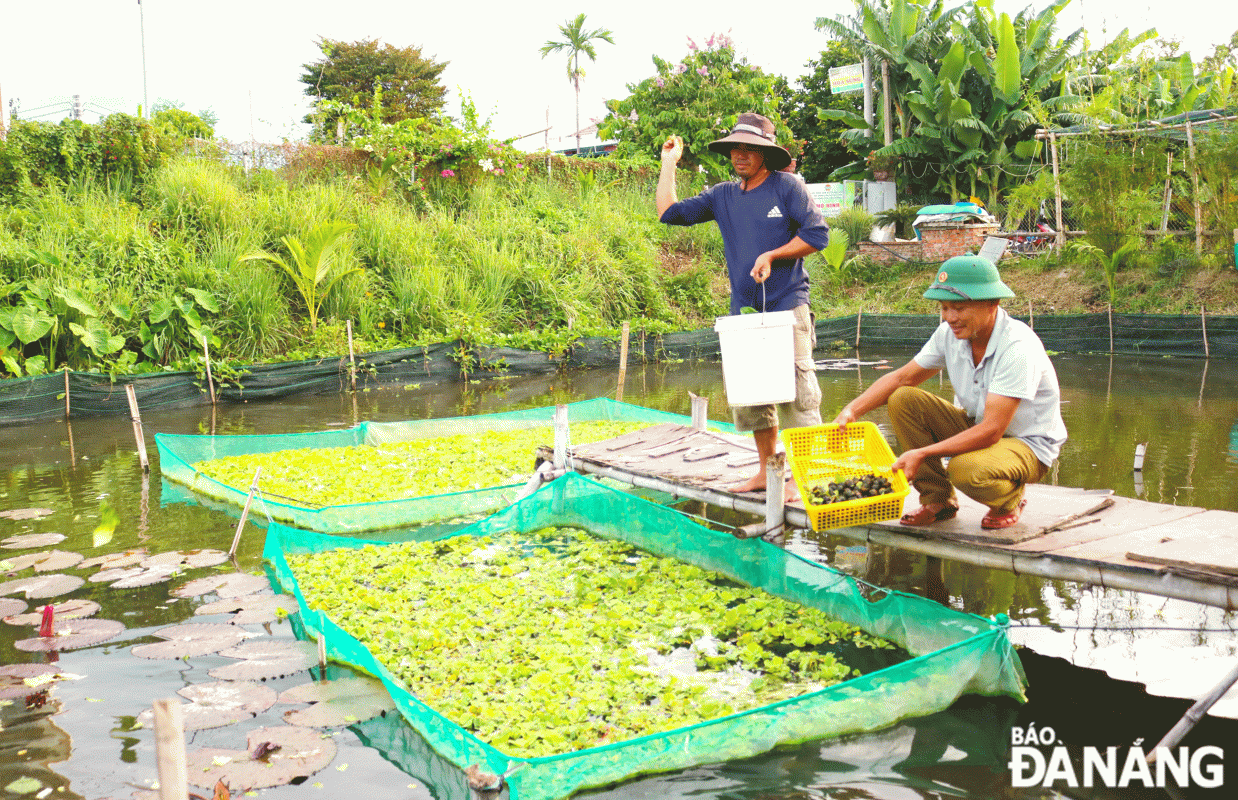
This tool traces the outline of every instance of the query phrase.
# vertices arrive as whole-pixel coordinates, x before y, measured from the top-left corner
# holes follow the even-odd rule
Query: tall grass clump
[[[160,223],[177,231],[189,241],[202,242],[247,227],[251,206],[249,198],[238,185],[236,175],[239,169],[208,160],[185,158],[178,158],[162,166],[148,179],[143,189],[145,202],[149,211]]]

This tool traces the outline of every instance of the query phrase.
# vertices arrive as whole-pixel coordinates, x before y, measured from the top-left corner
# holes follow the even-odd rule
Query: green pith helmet
[[[954,256],[942,264],[934,282],[923,295],[926,299],[944,301],[986,300],[1015,297],[1014,293],[1001,279],[998,271],[991,261],[979,255]]]

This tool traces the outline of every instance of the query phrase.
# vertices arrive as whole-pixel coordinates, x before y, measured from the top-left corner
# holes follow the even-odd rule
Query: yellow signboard
[[[862,91],[864,86],[863,63],[859,63],[851,65],[829,68],[828,75],[831,91],[835,94]]]

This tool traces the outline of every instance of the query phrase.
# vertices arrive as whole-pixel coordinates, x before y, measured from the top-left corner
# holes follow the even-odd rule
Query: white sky
[[[301,65],[321,56],[314,43],[318,36],[347,41],[374,37],[397,46],[419,45],[424,55],[450,62],[442,77],[450,92],[448,113],[457,113],[457,85],[471,95],[483,117],[490,113],[496,138],[518,136],[543,129],[549,108],[551,148],[563,147],[574,128],[574,93],[566,77],[566,55],[541,58],[538,49],[547,39],[558,38],[557,26],[583,10],[588,28],[603,26],[613,31],[616,44],[598,43],[598,61],[588,65],[581,95],[581,126],[604,115],[604,99],[627,96],[626,86],[652,74],[651,54],[674,60],[687,53],[686,36],[701,42],[712,32],[728,32],[751,62],[794,81],[827,40],[812,27],[816,17],[853,13],[850,0],[786,3],[776,22],[765,22],[764,4],[729,2],[696,3],[639,0],[514,3],[497,1],[395,3],[378,0],[209,0],[205,3],[177,0],[127,0],[0,0],[0,90],[7,115],[10,98],[20,100],[20,116],[37,117],[41,106],[66,104],[74,93],[82,96],[91,122],[98,106],[135,113],[143,97],[143,26],[147,98],[180,101],[188,111],[212,108],[219,118],[217,134],[229,139],[271,141],[304,137],[307,105],[299,80]],[[1154,26],[1163,37],[1178,40],[1199,59],[1238,29],[1238,3],[1233,0],[1073,0],[1059,16],[1059,34],[1084,26],[1095,43],[1107,41],[1124,26],[1138,32]],[[1014,14],[1029,3],[996,0],[997,9]],[[518,144],[533,150],[545,141],[540,133]],[[40,117],[54,122],[65,114]]]

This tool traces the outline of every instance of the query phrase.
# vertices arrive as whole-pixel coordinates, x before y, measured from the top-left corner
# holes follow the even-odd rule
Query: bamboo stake
[[[233,557],[238,547],[242,532],[244,526],[255,494],[258,488],[261,468],[260,466],[256,468],[253,480],[243,508],[243,512],[239,521],[229,553],[229,557]]]
[[[210,362],[208,340],[205,333],[202,338],[204,353],[205,368],[207,377],[210,401],[212,405],[216,405],[216,396],[213,384],[213,379]]]
[[[1154,762],[1161,748],[1169,749],[1177,745],[1208,711],[1238,680],[1238,666],[1235,666],[1209,693],[1194,704],[1171,730],[1146,754],[1146,759],[1149,763]]]
[[[1114,351],[1113,321],[1112,312],[1112,305],[1108,303],[1108,319],[1109,337],[1110,347],[1109,351],[1111,356],[1113,355]]]
[[[568,438],[569,434],[568,407],[563,404],[557,404],[553,413],[554,436],[554,442],[553,465],[555,469],[560,470],[566,469],[567,463]]]
[[[67,421],[71,416],[70,391],[70,384],[69,369],[67,364],[64,370],[65,398],[65,417]]]
[[[356,376],[352,330],[352,324],[351,320],[347,320],[346,325],[349,354],[349,362],[350,384],[351,391],[356,392]]]
[[[140,414],[134,387],[131,383],[126,385],[126,391],[139,459],[144,472],[149,472],[149,464]]]
[[[1062,212],[1062,196],[1056,133],[1049,131],[1049,137],[1054,184],[1055,202],[1056,245],[1060,248],[1065,245],[1065,233]]]
[[[708,396],[697,396],[689,391],[691,406],[691,426],[694,430],[703,431],[707,428],[708,408]]]
[[[1210,358],[1210,352],[1206,324],[1206,313],[1205,306],[1201,305],[1201,328],[1205,354],[1205,358]]]
[[[1185,122],[1189,156],[1191,163],[1191,173],[1193,192],[1193,202],[1195,221],[1195,248],[1197,256],[1202,255],[1202,240],[1203,232],[1198,167],[1193,136],[1193,127],[1188,117]]]
[[[1029,297],[1028,303],[1029,315],[1029,326],[1034,332],[1034,325],[1033,306],[1032,301]]]
[[[76,463],[74,442],[71,424],[67,419],[66,422],[66,428],[69,448],[70,450],[71,462],[71,466],[75,467]]]
[[[616,400],[622,402],[624,393],[627,365],[629,345],[630,327],[630,322],[625,320],[622,324],[621,343],[616,395]]]
[[[153,700],[152,710],[154,718],[157,765],[161,800],[184,800],[188,795],[187,766],[185,747],[182,704],[176,697]]]
[[[862,308],[857,313],[856,332],[855,345],[855,349],[859,349],[861,337],[861,332]]]

